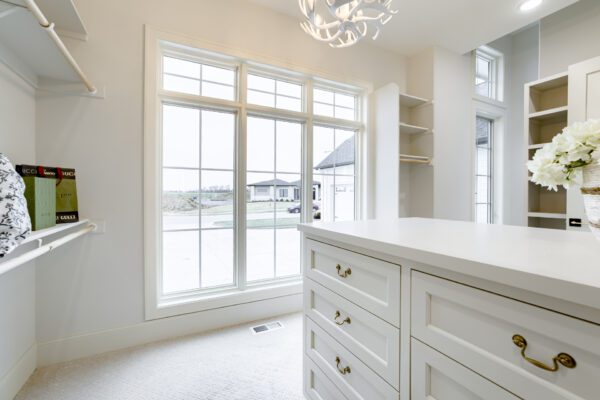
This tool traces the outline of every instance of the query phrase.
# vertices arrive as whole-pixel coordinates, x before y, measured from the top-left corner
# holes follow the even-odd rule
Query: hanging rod
[[[37,5],[34,0],[24,0],[25,3],[30,12],[35,16],[41,26],[51,38],[83,82],[89,93],[93,94],[97,93],[97,89],[82,71],[78,64],[64,44],[54,29],[54,23],[50,23]]]
[[[97,229],[97,224],[90,223],[88,226],[76,232],[66,235],[63,237],[45,245],[41,245],[37,248],[5,262],[0,262],[0,276],[9,271],[42,255],[48,253],[61,246],[84,235]],[[37,240],[41,244],[42,238]]]

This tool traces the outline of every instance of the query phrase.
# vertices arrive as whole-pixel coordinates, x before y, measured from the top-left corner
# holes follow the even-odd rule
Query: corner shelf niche
[[[525,123],[527,160],[531,160],[536,152],[545,144],[549,142],[568,125],[568,73],[563,73],[527,84],[525,88],[525,96],[526,100],[525,113],[527,117]],[[547,189],[528,181],[527,186],[528,205],[527,220],[528,226],[553,229],[566,229],[567,191],[562,187],[556,192]]]
[[[376,127],[375,166],[377,179],[375,185],[375,203],[376,217],[433,217],[433,174],[434,106],[433,101],[410,94],[402,93],[397,84],[391,83],[376,90],[374,94]]]

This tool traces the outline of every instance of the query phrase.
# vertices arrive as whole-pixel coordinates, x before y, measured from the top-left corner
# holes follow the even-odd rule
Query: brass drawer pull
[[[340,368],[340,364],[341,362],[340,357],[336,357],[336,365],[339,372],[343,375],[345,375],[351,373],[351,370],[349,366],[343,367],[345,368]]]
[[[351,268],[347,268],[342,274],[341,272],[342,266],[339,264],[337,264],[336,267],[337,272],[340,277],[345,278],[352,274]]]
[[[514,344],[521,349],[521,356],[528,362],[539,368],[543,369],[547,371],[554,372],[559,369],[559,363],[567,368],[576,368],[576,362],[574,358],[568,354],[564,353],[560,353],[553,358],[553,366],[549,366],[537,360],[528,357],[525,353],[528,344],[525,338],[521,335],[515,334],[512,338]]]
[[[340,311],[336,311],[335,318],[334,316],[334,321],[337,325],[341,326],[345,324],[351,324],[351,320],[350,317],[346,317],[343,321],[339,322],[338,319],[341,315]]]

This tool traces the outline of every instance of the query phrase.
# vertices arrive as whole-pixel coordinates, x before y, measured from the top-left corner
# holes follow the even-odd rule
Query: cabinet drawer
[[[518,400],[518,398],[505,390],[426,345],[413,338],[411,342],[411,399],[446,400]]]
[[[369,257],[311,240],[306,240],[305,270],[306,276],[323,285],[399,328],[400,310],[400,266],[392,264]]]
[[[316,365],[311,359],[304,355],[303,364],[304,362],[304,391],[306,396],[311,400],[346,400],[345,396],[338,389],[325,375]]]
[[[411,327],[413,336],[517,395],[527,399],[597,399],[600,389],[600,326],[501,296],[418,272],[413,271],[412,278]],[[573,369],[558,364],[558,371],[551,372],[534,365],[522,356],[520,347],[516,346],[513,339],[514,335],[521,335],[527,342],[525,355],[553,368],[553,358],[560,353],[566,353],[574,358],[576,365]]]
[[[347,350],[309,318],[305,316],[305,353],[330,379],[348,400],[399,400],[399,393],[349,351]]]
[[[379,375],[399,391],[399,378],[400,344],[399,329],[368,312],[310,279],[306,279],[304,283],[304,303],[305,313],[322,328]]]

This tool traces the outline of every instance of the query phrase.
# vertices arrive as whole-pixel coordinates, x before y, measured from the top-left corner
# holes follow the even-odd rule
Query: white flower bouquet
[[[579,185],[583,184],[583,168],[587,166],[600,165],[600,120],[593,119],[580,123],[576,123],[566,128],[553,138],[552,142],[545,145],[535,153],[533,160],[529,161],[527,165],[532,174],[530,181],[557,191],[559,185],[569,188],[574,183]]]
[[[566,128],[553,138],[552,142],[545,145],[535,153],[533,160],[528,162],[528,169],[532,172],[531,181],[535,183],[556,191],[559,185],[569,188],[573,184],[580,185],[590,229],[600,241],[600,120],[593,119],[580,123],[576,123]]]

